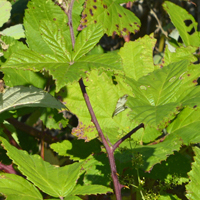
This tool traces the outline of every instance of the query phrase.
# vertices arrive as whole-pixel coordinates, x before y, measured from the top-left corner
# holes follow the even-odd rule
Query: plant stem
[[[15,140],[12,136],[11,132],[8,130],[4,124],[0,125],[2,126],[4,132],[7,136],[9,139],[10,144],[11,144],[17,148],[18,149],[22,149]]]
[[[142,123],[140,124],[136,127],[123,137],[119,140],[113,145],[113,151],[125,140],[128,138],[134,133],[141,128],[144,128],[144,124]]]
[[[38,130],[37,129],[30,126],[21,122],[20,122],[17,120],[13,118],[10,118],[5,120],[7,121],[11,124],[16,128],[29,134],[30,135],[39,139],[41,139],[41,136],[43,133],[43,137],[44,141],[48,143],[49,144],[54,143],[58,141],[58,138],[57,137],[53,137],[46,131],[43,132]]]
[[[72,44],[73,49],[74,49],[75,41],[74,33],[73,28],[72,15],[72,11],[73,5],[75,0],[71,0],[69,4],[69,8],[67,10],[65,9],[65,13],[67,14],[68,18],[68,24],[70,29],[70,33]],[[64,8],[65,8],[67,7],[65,1],[63,2]]]
[[[109,146],[107,141],[101,129],[94,112],[92,107],[84,85],[82,78],[79,80],[79,84],[81,88],[81,90],[89,111],[93,122],[98,132],[99,136],[100,137],[105,148],[107,152],[110,165],[112,179],[113,181],[116,198],[117,200],[121,200],[121,190],[124,186],[120,184],[118,179],[116,167],[114,157],[114,151],[112,145],[111,147]]]

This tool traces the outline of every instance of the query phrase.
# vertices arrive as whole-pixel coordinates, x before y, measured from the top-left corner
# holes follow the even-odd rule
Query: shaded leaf
[[[3,112],[8,110],[12,110],[23,107],[47,107],[60,109],[64,109],[66,107],[61,103],[59,102],[53,97],[48,93],[43,91],[43,90],[30,86],[31,87],[17,86],[16,87],[5,89],[5,91],[4,93],[0,93],[0,112]]]
[[[71,140],[73,141],[64,140],[64,141],[51,144],[50,147],[57,153],[61,156],[69,156],[71,160],[77,161],[81,161],[85,160],[88,156],[96,152],[100,152],[100,142],[97,140],[93,140],[89,142],[85,142],[84,140]],[[80,149],[84,149],[84,151],[80,151]]]
[[[145,177],[154,179],[155,180],[160,180],[164,182],[165,182],[169,181],[173,179],[173,183],[174,183],[177,185],[182,185],[183,183],[187,183],[189,180],[187,173],[191,170],[191,160],[188,154],[182,154],[178,152],[174,152],[174,155],[171,155],[165,160],[160,163],[156,164],[153,168],[150,173],[147,174],[146,172],[145,175],[143,171],[141,174],[141,176],[145,176]]]
[[[189,184],[187,186],[186,184],[186,188],[187,194],[186,195],[188,199],[193,200],[197,200],[199,199],[200,191],[199,189],[200,185],[199,179],[200,177],[200,151],[198,147],[194,147],[194,151],[196,156],[194,158],[194,163],[192,165],[192,170],[188,173],[190,180]]]
[[[130,162],[130,157],[134,156],[132,155],[134,154],[138,155],[140,153],[143,161],[141,168],[147,172],[148,172],[152,169],[155,164],[159,163],[164,160],[175,151],[179,151],[180,148],[182,143],[179,137],[170,138],[166,137],[165,140],[156,144],[148,145],[137,145],[134,149],[130,150],[127,150],[121,153],[122,152],[116,152],[115,155],[116,160],[118,160],[122,163],[125,163]]]
[[[43,89],[45,87],[46,81],[45,77],[42,74],[31,71],[26,70],[28,71],[17,69],[12,69],[12,70],[9,68],[4,68],[0,70],[4,73],[3,81],[4,80],[6,86],[12,87],[22,85],[26,86],[31,85],[32,85],[35,87]]]
[[[54,129],[61,130],[59,129],[64,128],[66,127],[68,123],[68,119],[66,119],[63,117],[63,113],[58,113],[58,111],[54,109],[55,110],[53,110],[49,108],[45,108],[41,114],[40,118],[45,126],[50,129]]]

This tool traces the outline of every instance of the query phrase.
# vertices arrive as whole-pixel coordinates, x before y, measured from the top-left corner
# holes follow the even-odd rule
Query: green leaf
[[[188,13],[185,9],[180,7],[173,3],[168,1],[166,1],[163,3],[163,7],[169,15],[171,19],[172,22],[179,32],[180,35],[185,45],[187,46],[191,45],[192,46],[199,47],[200,43],[200,40],[197,29],[197,23],[192,15]],[[193,28],[194,29],[194,33],[190,34]],[[189,21],[190,25],[186,25],[187,21]]]
[[[116,107],[119,98],[125,94],[131,94],[130,88],[119,82],[116,86],[112,82],[112,78],[103,73],[99,76],[98,71],[93,70],[90,74],[87,79],[84,79],[84,84],[86,85],[86,89],[95,114],[100,125],[102,129],[106,132],[106,136],[109,138],[111,143],[116,142],[119,138],[119,134],[122,135],[128,132],[136,126],[139,125],[127,120],[127,114],[130,110],[126,110],[120,113],[116,116],[112,117]],[[87,141],[97,137],[97,133],[96,129],[94,125],[91,121],[91,117],[85,103],[80,87],[77,82],[72,85],[67,85],[67,96],[65,91],[61,91],[58,96],[62,96],[63,103],[68,107],[70,111],[77,115],[79,119],[79,123],[78,127],[73,129],[73,134],[80,138],[84,139]],[[107,130],[110,128],[114,128],[117,128],[118,132],[111,132]],[[123,82],[123,79],[120,80]]]
[[[119,53],[122,58],[123,64],[124,69],[126,76],[134,79],[137,80],[141,77],[146,75],[150,72],[152,72],[155,68],[153,62],[152,52],[156,42],[157,41],[150,36],[144,36],[144,37],[132,42],[125,43],[124,47],[121,48]]]
[[[84,185],[103,185],[109,187],[110,185],[111,180],[110,177],[110,167],[107,155],[104,153],[99,153],[97,154],[92,155],[94,156],[89,156],[84,163],[83,166],[86,172],[84,175],[84,180],[83,178]]]
[[[13,161],[16,165],[18,165],[19,170],[27,177],[27,179],[34,183],[34,185],[38,187],[44,192],[54,197],[64,197],[71,193],[75,186],[80,173],[81,164],[80,163],[76,163],[62,167],[56,167],[44,161],[43,161],[41,157],[37,155],[30,155],[25,151],[19,150],[17,149],[13,146],[8,143],[5,139],[1,137],[0,139],[2,142],[3,147],[7,150],[7,154]]]
[[[0,192],[6,196],[7,198],[5,199],[14,200],[43,200],[43,198],[37,188],[28,181],[20,176],[13,174],[5,174],[1,173],[0,176]]]
[[[181,106],[188,105],[192,98],[193,99],[196,100],[189,105],[195,105],[199,99],[197,89],[199,87],[195,87],[194,78],[199,76],[199,71],[192,68],[194,66],[188,67],[189,62],[185,60],[179,62],[173,63],[160,69],[156,70],[150,74],[146,76],[142,77],[136,82],[135,80],[127,79],[128,84],[132,87],[135,97],[129,97],[127,102],[127,106],[132,110],[130,113],[130,118],[140,123],[144,123],[148,125],[162,129],[168,124],[170,120],[174,118]]]
[[[82,14],[82,18],[81,22],[82,26],[89,26],[90,24],[94,24],[98,23],[102,25],[106,34],[110,36],[114,33],[118,34],[119,35],[126,35],[129,33],[135,33],[138,29],[139,31],[140,24],[140,20],[130,11],[126,9],[119,5],[119,3],[114,0],[104,0],[100,1],[88,0],[85,3],[85,8]]]
[[[26,71],[18,69],[12,69],[12,70],[9,68],[4,68],[0,70],[4,73],[3,81],[4,80],[6,86],[12,87],[22,85],[26,86],[31,85],[38,88],[44,88],[46,83],[46,79],[45,78],[42,74],[30,71]]]
[[[187,193],[186,195],[188,199],[194,200],[198,200],[200,195],[199,186],[200,188],[200,181],[199,183],[200,175],[200,151],[198,147],[194,147],[194,151],[196,156],[194,158],[194,163],[192,165],[192,169],[188,174],[190,178],[190,181],[188,185],[186,185],[186,189]]]
[[[45,126],[50,129],[56,129],[60,130],[61,128],[65,128],[67,126],[68,122],[68,120],[63,117],[63,113],[58,113],[58,111],[54,109],[53,110],[49,108],[44,108],[42,113],[41,114],[40,118]]]
[[[68,196],[63,200],[81,200],[83,199],[77,196]]]
[[[72,12],[72,22],[74,34],[76,37],[78,33],[78,26],[80,25],[81,15],[81,14],[83,10],[83,5],[85,0],[80,0],[78,1],[74,1]],[[70,1],[67,2],[70,3]]]
[[[165,140],[156,144],[149,145],[143,146],[145,145],[137,145],[134,149],[128,150],[124,152],[116,152],[115,155],[116,160],[119,160],[121,164],[122,163],[125,163],[130,162],[130,157],[134,156],[132,155],[134,154],[139,155],[137,154],[141,154],[143,162],[141,168],[147,172],[149,172],[155,164],[159,163],[164,160],[175,151],[178,151],[180,148],[182,143],[179,137],[170,138],[166,137]],[[128,145],[125,146],[128,147]]]
[[[93,24],[86,28],[81,31],[76,40],[75,46],[74,47],[74,51],[72,56],[73,58],[73,60],[77,60],[83,56],[84,55],[88,53],[99,41],[103,35],[102,25],[97,25]]]
[[[9,20],[10,16],[11,7],[11,3],[9,1],[5,0],[1,0],[0,3],[0,27]]]
[[[158,200],[182,200],[176,196],[178,195],[166,194],[164,195],[159,196]]]
[[[63,104],[59,102],[53,97],[48,93],[43,91],[43,90],[30,86],[31,87],[17,86],[16,87],[5,89],[5,91],[4,93],[0,93],[0,112],[3,112],[7,110],[12,110],[23,107],[46,107],[55,108],[59,109],[66,108]]]
[[[50,20],[41,20],[39,28],[41,35],[43,40],[53,52],[53,54],[58,60],[62,60],[66,62],[69,62],[71,59],[71,49],[66,45],[69,43],[64,36],[65,36],[63,32],[55,22],[51,22]]]
[[[25,38],[24,30],[22,24],[19,24],[12,26],[3,30],[2,32],[4,35],[12,37],[16,39]]]
[[[196,49],[196,47],[188,46],[189,47],[184,47],[176,48],[175,52],[170,52],[170,50],[166,47],[165,49],[164,58],[162,63],[164,63],[164,65],[167,65],[171,63],[176,62],[187,59],[188,60],[192,62],[198,61],[197,60],[197,58],[192,54],[195,53]]]
[[[179,137],[184,145],[189,145],[192,143],[199,143],[200,141],[200,131],[198,127],[199,127],[200,119],[200,109],[196,108],[195,109],[189,108],[185,108],[169,126],[167,129],[167,132],[171,134],[172,137]]]
[[[174,152],[174,155],[171,155],[165,160],[160,163],[156,164],[153,168],[149,174],[143,172],[139,175],[144,176],[147,178],[151,178],[155,180],[160,180],[163,182],[174,179],[173,180],[173,182],[177,185],[182,185],[183,183],[187,183],[189,180],[187,173],[191,170],[191,162],[190,158],[188,154],[182,154],[178,152]]]
[[[68,61],[54,55],[43,55],[33,51],[29,50],[23,50],[12,54],[12,55],[9,59],[2,67],[3,68],[29,69],[36,71],[38,71],[46,69],[53,77],[56,81],[56,92],[58,92],[61,88],[67,84],[77,81],[82,77],[86,76],[85,72],[90,70],[93,68],[102,68],[108,70],[108,69],[116,71],[122,70],[121,61],[120,56],[116,54],[112,53],[107,53],[99,55],[89,55],[80,59],[73,64]]]
[[[90,195],[94,194],[95,195],[100,194],[104,194],[108,192],[112,192],[114,191],[110,188],[100,185],[97,185],[93,184],[91,185],[79,186],[81,185],[76,186],[72,193],[74,195]]]
[[[4,58],[8,59],[12,54],[12,53],[16,52],[20,50],[28,49],[28,47],[24,44],[21,42],[20,42],[13,38],[8,36],[1,36],[1,40],[7,45],[8,45],[8,49],[3,51]]]
[[[68,20],[67,16],[61,8],[52,1],[51,0],[43,1],[37,0],[33,0],[28,2],[28,9],[26,9],[24,21],[25,33],[27,40],[26,40],[30,48],[42,54],[53,54],[52,50],[46,42],[41,34],[40,30],[41,28],[41,21],[51,21],[51,22],[56,24],[56,25],[62,33],[64,37],[64,40],[68,42],[66,43],[68,51],[72,49],[71,40],[68,26],[67,25]],[[55,34],[55,30],[53,33]]]
[[[90,155],[97,152],[100,152],[100,143],[98,140],[94,140],[87,142],[86,142],[83,140],[75,140],[75,139],[71,141],[65,140],[64,141],[51,144],[50,146],[58,155],[63,156],[69,156],[71,160],[78,161],[82,161],[84,160]],[[84,151],[80,151],[80,149],[84,149]]]

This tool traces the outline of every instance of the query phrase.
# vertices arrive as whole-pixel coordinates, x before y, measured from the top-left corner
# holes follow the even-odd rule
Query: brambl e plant
[[[141,23],[134,13],[120,5],[129,2],[125,0],[95,0],[47,1],[32,0],[28,2],[23,21],[23,26],[19,24],[1,31],[1,71],[5,86],[1,80],[0,106],[1,136],[2,148],[0,152],[2,156],[0,167],[3,171],[0,175],[0,192],[8,199],[22,200],[27,199],[31,200],[54,199],[77,200],[86,195],[92,195],[114,193],[117,200],[122,199],[121,189],[127,193],[131,190],[130,199],[179,199],[180,194],[171,194],[166,192],[176,186],[187,185],[184,198],[193,199],[198,199],[200,171],[198,167],[200,158],[199,142],[200,138],[199,122],[200,118],[200,88],[198,84],[198,78],[200,74],[199,64],[194,64],[198,57],[197,50],[200,45],[200,39],[196,21],[186,10],[169,1],[164,1],[162,6],[170,18],[174,29],[169,36],[162,26],[155,12],[149,3],[150,12],[156,19],[163,38],[167,41],[164,52],[152,56],[156,41],[152,33],[134,41],[130,41],[130,34],[135,33],[140,29]],[[105,34],[110,37],[118,35],[124,38],[126,42],[119,50],[105,52],[98,43]],[[0,0],[0,12],[4,14],[5,18],[1,19],[1,26],[10,18],[10,11],[21,1]],[[71,127],[71,112],[78,118],[78,124],[71,132],[78,140],[62,140],[63,136]],[[46,144],[61,157],[55,157]],[[195,155],[195,160],[190,167],[193,151]],[[35,155],[38,151],[38,141],[40,141],[40,155]],[[183,41],[178,40],[179,36]]]

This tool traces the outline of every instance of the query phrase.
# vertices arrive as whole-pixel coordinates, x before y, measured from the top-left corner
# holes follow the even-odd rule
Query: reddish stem
[[[121,190],[123,186],[119,182],[117,174],[117,171],[114,158],[114,152],[113,148],[109,146],[107,141],[101,129],[94,112],[92,107],[88,96],[86,92],[85,86],[83,82],[82,77],[79,81],[79,84],[81,88],[84,98],[91,116],[93,122],[98,132],[99,136],[100,137],[105,148],[107,152],[110,165],[111,173],[111,174],[113,181],[116,198],[117,200],[121,200]]]

